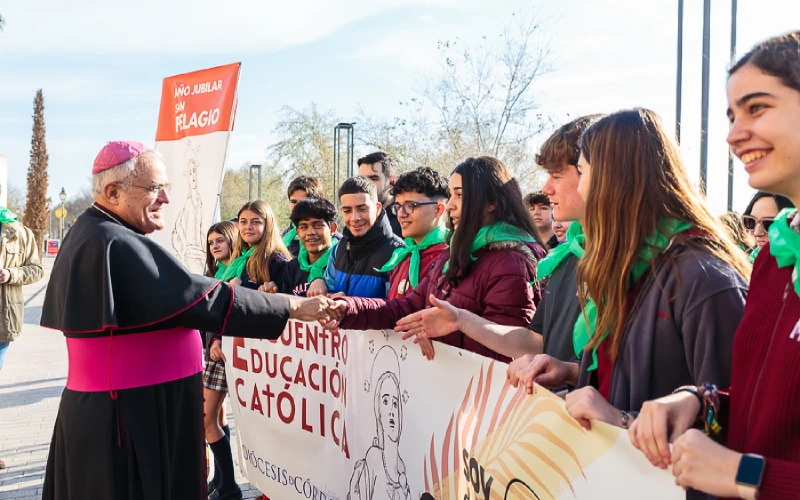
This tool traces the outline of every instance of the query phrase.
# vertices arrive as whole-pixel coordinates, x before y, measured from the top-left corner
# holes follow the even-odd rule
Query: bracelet
[[[681,392],[688,392],[696,396],[700,404],[700,411],[697,419],[703,422],[705,434],[709,436],[719,434],[721,430],[721,426],[718,422],[718,411],[720,406],[719,397],[719,391],[715,385],[707,383],[697,386],[683,386],[673,391],[673,394]]]
[[[702,416],[706,434],[710,436],[720,434],[721,427],[718,421],[718,413],[720,405],[718,388],[714,385],[707,382],[697,387],[698,391],[702,396],[705,403]]]
[[[676,394],[682,392],[688,392],[692,394],[697,398],[700,405],[700,409],[698,412],[698,419],[704,406],[704,402],[703,398],[698,391],[696,386],[682,386],[675,390],[674,390],[672,394]]]
[[[631,414],[623,410],[623,411],[620,412],[620,416],[621,426],[624,429],[628,429],[630,425],[630,424],[634,418]]]

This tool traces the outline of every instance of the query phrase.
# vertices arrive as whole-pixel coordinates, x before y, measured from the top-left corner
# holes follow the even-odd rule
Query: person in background
[[[216,490],[225,491],[231,496],[236,496],[238,487],[235,482],[235,472],[230,444],[230,429],[227,423],[224,401],[228,391],[225,372],[225,358],[222,353],[220,338],[216,338],[212,335],[206,333],[207,352],[203,374],[204,426],[206,439],[214,456],[214,475],[206,490],[210,495]],[[237,237],[237,230],[235,224],[229,221],[222,221],[211,226],[207,232],[206,264],[207,276],[218,278],[223,276],[227,267],[231,264],[233,247]],[[240,488],[237,495],[241,495]]]
[[[530,323],[536,308],[535,291],[529,284],[536,281],[537,264],[547,251],[537,241],[536,231],[527,212],[517,181],[506,165],[492,157],[469,158],[455,168],[449,179],[450,198],[447,203],[450,220],[449,249],[443,252],[425,278],[403,298],[390,300],[347,297],[337,300],[337,310],[331,312],[332,317],[339,316],[338,321],[322,322],[327,328],[374,329],[394,328],[403,317],[446,302],[453,306],[465,309],[478,316],[503,325],[524,326]],[[507,362],[510,358],[491,344],[486,345],[459,331],[440,337],[442,342],[485,356]],[[423,348],[423,352],[429,359],[434,355]]]
[[[401,238],[403,237],[402,230],[396,214],[389,213],[388,208],[394,201],[391,195],[392,186],[396,179],[393,173],[394,169],[394,165],[392,159],[386,153],[380,152],[375,152],[358,159],[359,175],[367,178],[375,184],[377,191],[377,199],[387,211],[387,217],[394,234]]]
[[[322,185],[317,178],[305,176],[299,176],[291,181],[287,189],[287,197],[289,201],[290,214],[299,202],[309,197],[320,198],[324,196]],[[297,236],[295,226],[291,223],[281,235],[283,243],[293,257],[297,257],[300,249],[300,242]]]
[[[404,332],[404,339],[414,335],[419,339],[436,338],[459,331],[492,350],[514,359],[509,368],[509,380],[516,385],[535,355],[543,352],[562,361],[578,361],[572,342],[573,327],[580,311],[575,274],[580,246],[577,241],[572,252],[569,247],[560,248],[543,259],[537,269],[538,279],[547,274],[549,280],[530,324],[523,326],[501,324],[441,300],[432,301],[435,306],[409,315],[399,321],[396,330]],[[576,119],[560,127],[542,145],[535,161],[549,175],[543,189],[552,202],[554,218],[573,220],[583,217],[584,203],[577,190],[580,178],[577,168],[579,140],[583,132],[600,115],[591,115]],[[531,382],[525,385],[530,393],[534,390]]]
[[[307,295],[311,297],[323,294],[341,292],[349,296],[385,298],[388,292],[389,280],[388,272],[380,270],[390,259],[395,249],[403,247],[403,241],[393,233],[382,205],[377,199],[376,185],[366,177],[356,176],[345,181],[339,189],[340,208],[345,228],[342,239],[335,245],[331,253],[332,265],[329,263],[324,277],[315,279],[309,288]]]
[[[291,214],[292,223],[297,230],[297,234],[301,244],[299,254],[287,264],[282,280],[273,287],[265,287],[273,291],[305,297],[311,283],[317,278],[322,278],[329,264],[332,247],[343,236],[337,232],[336,209],[332,203],[322,198],[307,198],[297,204]]]
[[[544,242],[548,251],[554,248],[559,244],[552,228],[552,208],[549,196],[539,190],[539,192],[531,193],[525,196],[525,201],[528,207],[532,221],[536,229],[540,240]]]
[[[422,167],[398,177],[391,191],[395,201],[388,210],[396,214],[402,228],[405,246],[395,250],[390,260],[382,267],[380,271],[390,271],[390,283],[388,299],[400,298],[413,289],[425,278],[436,260],[447,247],[445,241],[446,229],[444,225],[445,205],[450,194],[446,179],[432,168]]]
[[[780,211],[786,208],[793,208],[794,206],[788,198],[780,195],[774,195],[759,190],[753,197],[744,212],[741,219],[741,223],[748,232],[753,235],[755,242],[755,246],[751,249],[750,258],[750,262],[754,262],[761,249],[769,242],[769,228]]]
[[[749,253],[749,249],[755,245],[753,237],[745,228],[742,222],[741,215],[734,211],[730,211],[721,215],[719,219],[735,244],[743,251]]]
[[[563,243],[567,240],[567,232],[572,221],[559,221],[553,220],[552,227],[554,234],[559,245]]]
[[[681,387],[671,395],[645,404],[629,432],[631,441],[653,464],[663,468],[670,467],[678,485],[699,490],[718,497],[769,500],[796,499],[800,490],[800,409],[797,401],[800,385],[800,283],[796,276],[800,267],[800,217],[795,209],[783,209],[769,228],[769,240],[755,261],[745,312],[736,334],[733,353],[733,370],[730,387],[722,391],[709,384]],[[731,68],[727,85],[728,111],[731,128],[727,139],[733,154],[743,162],[750,186],[761,191],[786,196],[796,207],[800,199],[800,30],[760,42]],[[726,438],[726,448],[694,428],[698,425],[711,433],[722,431]]]
[[[7,208],[0,206],[0,370],[2,370],[4,359],[9,348],[10,342],[17,340],[22,333],[24,310],[23,303],[22,286],[34,283],[42,279],[44,274],[40,261],[35,236],[31,230],[17,221],[16,215]],[[5,463],[0,459],[0,469],[5,468]]]

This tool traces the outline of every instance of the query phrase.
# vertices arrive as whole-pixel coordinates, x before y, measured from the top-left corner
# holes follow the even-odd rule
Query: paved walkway
[[[61,333],[39,327],[42,305],[53,259],[44,258],[45,276],[43,280],[23,288],[26,304],[23,333],[20,339],[10,344],[0,376],[0,458],[6,462],[7,469],[0,470],[0,499],[20,499],[25,500],[40,499],[48,451],[61,393],[65,385],[67,370],[67,359],[65,342]],[[245,499],[258,498],[261,494],[244,481],[237,468],[237,480],[242,485]],[[229,413],[234,441],[232,448],[236,450],[236,431]]]

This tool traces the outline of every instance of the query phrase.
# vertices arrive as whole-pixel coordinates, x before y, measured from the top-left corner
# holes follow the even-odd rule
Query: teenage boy
[[[427,275],[434,262],[447,247],[444,241],[445,233],[443,218],[446,212],[445,205],[450,195],[447,180],[439,173],[429,167],[422,167],[400,176],[392,187],[392,195],[395,201],[387,210],[396,215],[401,226],[406,247],[396,249],[390,260],[380,271],[391,271],[388,299],[401,298],[409,291],[414,289]]]
[[[298,203],[307,198],[323,198],[322,186],[318,179],[313,177],[299,176],[291,181],[287,189],[287,195],[290,207],[290,215]],[[293,256],[297,258],[300,247],[300,243],[294,223],[291,223],[289,227],[282,233],[282,237],[284,244]]]
[[[394,168],[392,159],[386,153],[380,152],[375,152],[358,159],[359,175],[367,178],[375,184],[377,191],[378,200],[387,211],[387,218],[395,235],[402,238],[402,229],[399,223],[397,215],[391,213],[387,209],[394,201],[390,193],[393,185],[396,179],[392,172]]]
[[[540,191],[526,195],[525,200],[528,206],[532,221],[541,240],[545,243],[549,251],[559,245],[552,228],[552,209],[550,197],[545,193]]]
[[[422,338],[434,338],[457,330],[500,353],[517,358],[509,367],[509,372],[527,369],[531,363],[533,355],[544,353],[563,361],[577,361],[572,340],[574,325],[580,313],[576,276],[578,257],[571,253],[555,265],[533,319],[528,328],[499,325],[462,309],[455,308],[444,301],[422,313],[422,321],[426,334]],[[583,217],[584,201],[577,190],[580,174],[576,166],[579,154],[578,146],[582,133],[602,115],[593,115],[579,118],[559,128],[542,146],[540,152],[536,157],[536,163],[550,174],[542,191],[549,196],[555,220],[578,220]],[[526,340],[532,334],[539,347],[533,352],[520,352],[518,346],[527,344]],[[543,259],[538,266],[541,273],[547,259]],[[545,386],[547,380],[536,380]],[[576,373],[578,365],[574,363]]]
[[[311,296],[319,294],[324,284],[326,289],[323,293],[335,293],[342,292],[346,295],[371,298],[387,298],[389,279],[388,273],[380,270],[390,259],[395,249],[403,247],[403,241],[393,233],[384,210],[377,198],[376,185],[366,177],[358,176],[346,180],[339,189],[340,208],[345,228],[342,239],[333,248],[324,278],[315,279],[306,295]]]
[[[333,244],[340,239],[342,235],[336,232],[336,209],[332,203],[322,198],[306,198],[295,205],[291,215],[291,220],[296,230],[298,238],[301,244],[298,256],[288,263],[281,282],[276,287],[278,292],[300,296],[305,296],[311,283],[317,278],[322,278],[327,268]]]

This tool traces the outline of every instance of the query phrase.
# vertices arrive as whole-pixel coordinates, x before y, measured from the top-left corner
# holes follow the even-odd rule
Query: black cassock
[[[171,360],[199,359],[197,366],[202,370],[202,354],[191,343],[185,344],[187,328],[243,337],[273,339],[279,337],[289,317],[289,298],[230,286],[190,272],[159,245],[116,218],[111,212],[95,204],[80,216],[69,231],[55,261],[44,302],[41,325],[64,332],[70,353],[70,374],[62,397],[51,443],[42,498],[57,500],[168,500],[205,498],[205,481],[202,372],[189,373],[181,378],[152,383],[160,373],[174,372]],[[190,353],[178,351],[163,358],[174,331],[184,331],[181,347],[192,345]],[[86,356],[94,348],[101,347],[101,356]],[[160,349],[151,356],[141,356],[149,349]],[[73,390],[88,386],[93,390]],[[128,388],[118,388],[124,381]]]

